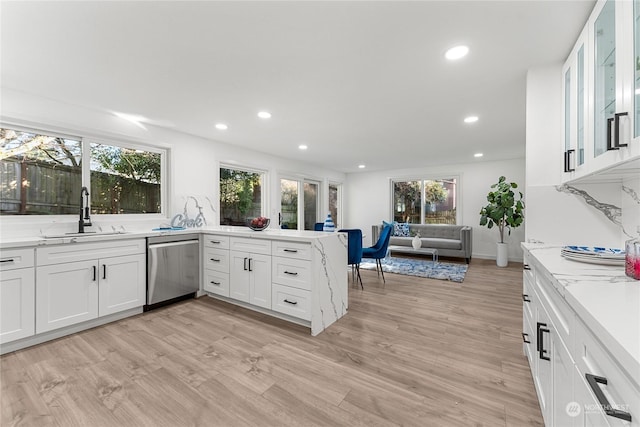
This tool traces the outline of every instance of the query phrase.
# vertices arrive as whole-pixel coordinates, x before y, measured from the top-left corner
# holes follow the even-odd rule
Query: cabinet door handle
[[[550,331],[545,323],[537,322],[537,350],[539,354],[539,359],[550,361],[550,357],[546,356],[547,352],[548,351],[544,348],[544,344],[543,340],[545,332],[549,333]]]
[[[248,258],[248,271],[253,271],[252,268],[252,258]]]
[[[289,301],[288,299],[284,299],[284,302],[292,305],[297,305],[297,302],[295,301]]]
[[[627,112],[623,112],[621,113],[616,113],[614,116],[615,129],[614,148],[617,149],[621,147],[625,147],[629,144],[620,144],[620,117],[623,116],[627,116],[628,114]]]
[[[299,273],[295,272],[284,271],[284,273],[290,275],[295,276],[299,275],[297,274]]]
[[[91,268],[93,268],[93,281],[96,281],[97,279],[97,268],[95,265]]]
[[[14,262],[14,259],[2,259],[4,260],[0,260],[0,263],[3,263]]]
[[[529,300],[529,295],[527,294],[522,294],[522,298],[524,302],[531,302],[530,298]]]
[[[531,342],[528,339],[528,334],[523,332],[522,334],[523,342],[528,344]]]
[[[531,269],[531,268],[528,264],[524,264],[523,267],[524,270],[526,270],[530,271]]]
[[[571,172],[575,170],[572,166],[573,155],[575,154],[575,149],[571,149],[564,152],[564,172]]]
[[[284,248],[286,249],[283,249],[284,252],[297,253],[298,251],[299,250]]]
[[[211,281],[210,283],[218,286],[220,285],[220,282]]]
[[[243,268],[246,272],[247,270],[247,259],[249,259],[245,257],[244,259]]]
[[[107,270],[106,268],[106,264],[104,264],[102,265],[103,269],[103,275],[102,279],[106,279],[106,274]]]
[[[614,147],[612,144],[612,125],[614,121],[614,118],[610,118],[608,119],[607,120],[607,151],[620,149],[618,148],[620,147]]]
[[[216,262],[220,262],[220,259],[210,258],[211,261]]]
[[[606,378],[593,375],[589,373],[585,374],[586,379],[592,390],[596,396],[600,405],[604,410],[607,415],[613,417],[622,419],[626,421],[631,422],[632,418],[630,413],[613,408],[609,402],[607,398],[598,384],[602,384],[607,385],[608,382]]]

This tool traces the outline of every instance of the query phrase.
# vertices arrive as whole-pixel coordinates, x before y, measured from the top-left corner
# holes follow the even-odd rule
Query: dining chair
[[[362,258],[376,259],[376,270],[379,277],[382,273],[383,283],[386,283],[382,266],[381,259],[386,257],[388,251],[388,247],[393,226],[389,224],[384,226],[380,233],[379,239],[374,246],[369,247],[362,250]]]
[[[348,265],[351,265],[352,271],[352,280],[356,281],[356,276],[360,283],[362,289],[363,289],[363,285],[359,269],[359,267],[362,257],[362,231],[359,229],[341,229],[337,232],[343,232],[348,234]]]
[[[323,222],[319,222],[314,224],[314,231],[323,231],[324,224]]]

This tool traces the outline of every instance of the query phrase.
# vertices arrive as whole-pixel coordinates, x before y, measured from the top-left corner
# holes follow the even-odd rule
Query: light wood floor
[[[3,356],[1,362],[1,425],[62,426],[393,426],[543,425],[527,362],[521,351],[521,264],[511,264],[507,269],[497,269],[493,261],[473,260],[463,284],[388,274],[385,287],[373,271],[363,271],[364,291],[351,283],[349,314],[315,338],[306,329],[205,297],[164,308]]]

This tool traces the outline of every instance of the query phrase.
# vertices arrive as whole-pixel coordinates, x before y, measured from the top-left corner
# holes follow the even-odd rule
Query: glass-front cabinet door
[[[640,0],[634,0],[633,5],[633,39],[634,43],[633,58],[633,79],[634,83],[633,87],[634,91],[633,95],[634,101],[634,136],[637,140],[640,136]],[[633,142],[637,144],[640,142],[636,140]]]
[[[582,172],[581,167],[585,161],[585,131],[588,118],[586,109],[587,103],[587,77],[585,64],[586,52],[587,32],[583,31],[563,68],[563,132],[564,170],[565,174],[563,179],[568,180],[573,179],[576,173]]]
[[[594,157],[600,156],[611,148],[613,123],[616,110],[616,19],[615,14],[616,4],[615,0],[607,0],[594,23],[594,148]]]

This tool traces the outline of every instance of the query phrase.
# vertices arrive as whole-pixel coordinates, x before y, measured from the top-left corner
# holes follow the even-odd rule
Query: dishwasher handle
[[[197,240],[189,240],[172,242],[162,243],[152,243],[148,245],[149,250],[150,249],[155,249],[167,247],[177,246],[181,246],[193,244],[198,244],[199,240],[195,239]]]

